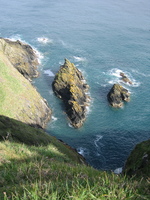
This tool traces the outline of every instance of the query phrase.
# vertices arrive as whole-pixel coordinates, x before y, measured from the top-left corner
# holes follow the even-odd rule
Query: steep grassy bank
[[[110,200],[133,199],[149,199],[150,192],[149,188],[150,180],[147,178],[143,179],[140,176],[133,178],[128,177],[124,175],[116,175],[110,172],[99,171],[84,164],[84,159],[72,149],[55,138],[45,133],[43,130],[34,128],[23,123],[0,115],[0,140],[1,138],[0,147],[0,199],[28,200],[56,200],[61,199],[65,200],[69,199],[80,200],[106,199]]]
[[[0,115],[4,115],[21,121],[30,124],[37,125],[43,127],[45,126],[46,122],[50,119],[51,113],[51,111],[46,102],[31,84],[24,76],[19,73],[17,69],[15,69],[4,54],[0,50]]]

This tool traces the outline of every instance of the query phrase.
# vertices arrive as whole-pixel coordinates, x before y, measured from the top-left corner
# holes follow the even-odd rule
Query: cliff
[[[2,38],[0,38],[0,52],[4,52],[3,53],[8,59],[13,66],[26,78],[30,80],[30,79],[38,76],[37,65],[39,64],[38,61],[36,54],[32,47],[30,45],[26,44],[23,43],[18,40],[16,41],[12,41],[8,39]]]
[[[75,128],[78,128],[82,126],[86,118],[86,107],[88,104],[89,97],[86,95],[87,89],[88,91],[89,86],[86,84],[81,72],[76,68],[74,64],[69,61],[70,60],[65,59],[65,63],[60,68],[60,69],[56,75],[54,81],[52,85],[54,92],[56,96],[63,100],[64,104],[65,104],[66,112],[71,123]]]
[[[130,176],[136,176],[146,178],[148,179],[150,176],[150,139],[139,144],[137,144],[131,153],[126,162],[124,169],[124,173],[128,174]]]
[[[14,66],[15,65],[16,67],[18,63],[15,64],[15,61],[21,62],[21,64],[22,68],[29,68],[30,66],[30,61],[28,64],[28,55],[26,59],[26,54],[24,54],[23,59],[21,61],[22,53],[18,53],[23,51],[22,50],[22,46],[19,42],[15,43],[16,47],[13,42],[8,42],[8,40],[4,49],[0,49],[0,95],[1,93],[0,100],[0,115],[4,115],[32,125],[42,127],[44,128],[47,122],[50,120],[51,116],[51,110],[47,104],[46,100],[41,97],[41,96],[31,84]],[[28,73],[29,77],[33,77],[33,69],[30,75],[29,71]],[[1,45],[2,43],[4,44],[5,40],[1,38]],[[14,58],[12,62],[10,61],[11,57]],[[28,46],[27,49],[31,49]],[[10,45],[10,50],[9,48],[9,43]],[[20,47],[20,51],[19,50],[19,45]],[[8,52],[10,51],[10,55]],[[25,64],[24,60],[26,60]],[[24,63],[24,67],[23,67],[23,63]],[[34,58],[31,59],[34,60]],[[16,50],[17,47],[17,52]],[[25,53],[25,48],[24,51]],[[32,65],[31,68],[32,70]]]

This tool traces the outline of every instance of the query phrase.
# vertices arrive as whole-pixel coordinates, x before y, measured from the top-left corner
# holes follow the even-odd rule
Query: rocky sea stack
[[[62,99],[65,105],[66,111],[67,114],[73,127],[78,128],[82,126],[84,121],[85,121],[86,115],[86,107],[88,104],[89,98],[86,93],[88,91],[89,87],[85,82],[85,81],[81,72],[76,68],[74,64],[69,61],[70,60],[65,59],[65,63],[60,68],[60,69],[56,75],[52,85],[54,92],[56,96]]]
[[[38,61],[37,56],[35,52],[31,46],[23,43],[18,40],[17,41],[13,41],[8,39],[2,38],[0,38],[0,51],[2,51],[11,63],[25,78],[29,79],[37,77],[39,73],[38,73],[37,69]]]
[[[114,84],[107,96],[109,102],[111,106],[116,107],[114,108],[119,108],[123,106],[123,102],[126,101],[126,102],[130,101],[130,94],[127,89],[126,89],[119,84]]]

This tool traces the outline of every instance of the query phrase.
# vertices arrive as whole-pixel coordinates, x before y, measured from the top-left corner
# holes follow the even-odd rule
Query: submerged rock
[[[56,75],[52,85],[55,95],[63,100],[64,103],[66,108],[66,112],[70,120],[72,127],[73,125],[76,129],[82,126],[85,120],[86,116],[86,107],[88,104],[89,98],[86,94],[85,92],[88,91],[89,87],[85,82],[85,81],[81,72],[76,68],[74,64],[69,61],[70,60],[65,59],[65,63],[61,66],[59,71]]]
[[[131,80],[122,72],[121,71],[120,75],[122,78],[120,79],[126,83],[132,84]]]
[[[118,84],[114,84],[107,96],[109,102],[111,106],[116,107],[114,108],[119,108],[123,106],[123,102],[126,101],[126,102],[130,101],[130,94],[127,89],[126,89],[120,85]]]
[[[20,40],[14,41],[12,41],[8,39],[0,38],[0,51],[6,55],[9,60],[14,67],[26,78],[30,80],[30,79],[38,76],[37,65],[39,64],[38,61],[35,51],[32,48],[32,47],[19,41]]]

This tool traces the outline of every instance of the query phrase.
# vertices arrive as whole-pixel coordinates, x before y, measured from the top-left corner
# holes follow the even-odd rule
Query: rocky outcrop
[[[126,101],[126,102],[130,101],[130,94],[127,89],[126,89],[120,85],[118,84],[114,84],[107,96],[107,98],[111,106],[116,107],[114,108],[119,108],[123,106],[123,102]]]
[[[126,162],[123,172],[127,174],[127,175],[134,176],[139,176],[148,178],[150,175],[150,140],[146,140],[148,141],[141,142],[141,143],[136,145],[134,149],[132,151]]]
[[[132,85],[132,81],[122,72],[121,71],[120,75],[122,78],[121,79],[123,82],[128,83]]]
[[[12,41],[8,39],[0,38],[0,52],[3,52],[7,57],[13,66],[26,78],[30,80],[30,79],[38,76],[37,65],[39,64],[38,61],[35,51],[32,48],[32,47],[19,41],[20,40],[14,41]]]
[[[23,76],[20,73],[14,66],[17,61],[19,60],[20,64],[24,62],[24,60],[29,60],[28,57],[28,53],[26,59],[26,54],[22,55],[22,51],[21,54],[22,56],[18,57],[19,50],[19,46],[15,54],[16,46],[11,45],[10,50],[10,55],[8,55],[9,50],[6,42],[6,48],[4,51],[0,50],[0,92],[1,96],[0,101],[0,115],[3,115],[20,121],[31,125],[44,128],[51,117],[51,110],[48,105],[45,99],[44,100],[41,96],[28,80]],[[10,61],[10,57],[12,57],[14,64]],[[1,42],[5,43],[5,40],[1,39]],[[30,47],[23,47],[25,48],[30,49]],[[20,46],[21,45],[18,41],[18,45]],[[21,59],[22,57],[23,61]],[[17,58],[14,57],[16,56]],[[12,55],[11,54],[12,51]]]
[[[66,112],[69,118],[72,125],[76,128],[78,128],[82,126],[84,121],[85,121],[86,115],[86,107],[88,103],[89,99],[89,98],[86,94],[87,89],[88,91],[89,86],[86,84],[81,72],[76,68],[74,64],[69,61],[70,60],[65,59],[65,63],[61,66],[59,71],[56,75],[52,85],[54,92],[56,96],[62,99],[64,103],[66,108]]]

